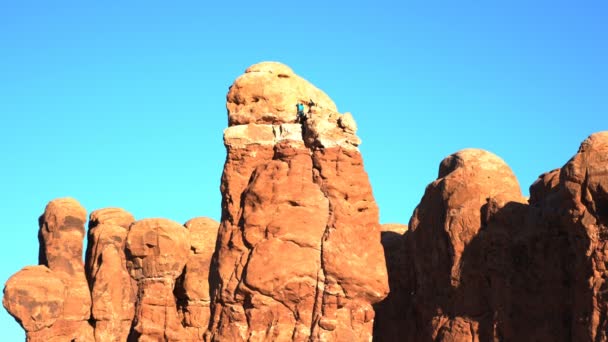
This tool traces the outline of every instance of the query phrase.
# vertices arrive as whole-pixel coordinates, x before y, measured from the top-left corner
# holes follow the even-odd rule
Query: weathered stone
[[[178,315],[176,305],[176,299],[173,293],[175,284],[175,279],[180,276],[189,257],[190,243],[189,231],[178,223],[165,219],[143,219],[131,224],[126,243],[127,268],[132,278],[138,281],[138,291],[134,325],[131,337],[143,341],[180,341],[184,339],[185,333]]]
[[[27,266],[15,274],[7,281],[4,291],[3,305],[17,320],[28,333],[51,327],[63,314],[63,307],[67,291],[66,287],[62,280],[53,272],[46,267],[47,266]]]
[[[601,132],[593,135],[583,142],[579,151],[564,167],[544,174],[531,186],[529,204],[520,196],[516,181],[507,167],[490,155],[480,152],[453,155],[442,162],[439,179],[430,184],[410,223],[410,229],[400,239],[385,245],[393,293],[379,306],[374,339],[380,341],[423,341],[427,340],[450,341],[605,341],[608,313],[606,275],[608,216],[606,211],[608,200],[608,132]]]
[[[95,337],[97,341],[125,341],[129,335],[133,318],[134,318],[137,289],[137,282],[130,277],[126,267],[125,246],[129,227],[134,220],[131,214],[121,209],[115,208],[107,208],[92,212],[90,216],[86,267],[87,277],[91,289],[92,305],[92,317],[95,323]]]
[[[195,340],[201,340],[208,327],[211,313],[210,312],[209,271],[212,256],[215,249],[216,240],[219,223],[217,221],[204,217],[200,217],[189,220],[184,226],[190,231],[190,254],[183,273],[178,280],[175,292],[178,299],[178,313],[190,339]]]
[[[131,224],[136,220],[133,215],[127,211],[121,208],[105,208],[91,212],[89,219],[89,229],[95,228],[98,225],[102,223],[123,227],[124,229],[128,229]]]
[[[314,109],[336,111],[336,107],[332,100],[324,93],[302,78],[296,75],[289,67],[277,62],[264,62],[250,66],[232,85],[227,95],[227,102],[229,126],[253,123],[268,124],[295,123],[297,119],[296,103],[303,103],[308,111],[308,105],[311,100],[315,103]]]
[[[66,287],[67,291],[63,306],[62,318],[65,322],[66,329],[70,328],[79,329],[81,325],[88,325],[91,307],[91,296],[84,271],[84,266],[82,258],[83,252],[84,226],[86,219],[86,211],[76,200],[69,198],[61,198],[49,202],[43,214],[39,219],[39,232],[40,248],[39,259],[41,264],[45,265],[61,279]],[[93,339],[83,335],[83,339]]]
[[[335,106],[326,95],[282,65],[274,63],[261,63],[252,67],[232,85],[227,98],[229,126],[224,135],[228,154],[222,178],[223,209],[211,279],[213,316],[207,337],[212,340],[362,340],[370,340],[374,314],[371,305],[385,297],[388,291],[386,269],[380,242],[378,212],[357,146],[360,142],[355,133],[356,125],[352,116],[337,113]],[[299,119],[296,114],[296,103],[306,104],[306,113]],[[309,108],[310,99],[316,104]]]

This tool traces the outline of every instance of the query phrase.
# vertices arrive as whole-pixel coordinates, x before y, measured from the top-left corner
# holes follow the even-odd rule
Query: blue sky
[[[468,147],[484,148],[502,157],[515,171],[524,192],[540,173],[562,166],[590,133],[608,129],[606,94],[608,90],[608,5],[604,2],[518,1],[500,2],[378,1],[230,2],[221,3],[140,1],[118,2],[0,1],[0,224],[4,237],[0,243],[0,279],[2,283],[23,266],[37,263],[37,219],[50,199],[68,196],[78,199],[88,211],[109,206],[126,208],[138,218],[165,217],[181,222],[200,215],[220,219],[219,183],[225,155],[221,134],[227,123],[225,97],[229,84],[250,65],[265,60],[281,61],[323,90],[335,101],[340,111],[351,111],[358,123],[364,159],[381,212],[381,221],[407,223],[427,184],[436,177],[439,162],[449,154]],[[22,339],[21,329],[4,310],[0,311],[0,330],[8,341]]]

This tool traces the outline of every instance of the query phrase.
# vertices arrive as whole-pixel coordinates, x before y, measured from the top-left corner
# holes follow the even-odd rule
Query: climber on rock
[[[304,105],[301,103],[299,103],[296,105],[297,109],[297,115],[299,120],[301,121],[305,120],[304,115]]]
[[[311,98],[308,104],[309,108],[308,113],[312,113],[312,107],[316,105]]]

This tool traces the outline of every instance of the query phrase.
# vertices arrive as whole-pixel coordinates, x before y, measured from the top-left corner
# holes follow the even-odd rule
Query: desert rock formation
[[[68,198],[50,201],[39,219],[39,240],[40,244],[39,257],[40,266],[26,267],[11,277],[6,283],[3,301],[4,306],[21,324],[26,331],[28,341],[94,341],[93,330],[89,323],[91,304],[91,298],[82,259],[84,232],[84,225],[86,221],[86,211],[76,200]]]
[[[88,241],[84,262],[82,256],[87,212],[74,198],[60,198],[49,202],[39,220],[39,265],[23,267],[5,283],[3,305],[24,329],[30,342],[55,341],[372,341],[608,341],[608,132],[594,133],[582,143],[577,153],[561,168],[544,173],[531,185],[529,200],[523,196],[517,179],[507,164],[493,153],[477,149],[464,149],[441,160],[437,179],[428,185],[408,224],[379,224],[378,210],[358,147],[357,126],[351,113],[341,114],[327,95],[280,63],[264,62],[252,66],[232,84],[227,94],[228,126],[223,133],[227,155],[221,181],[221,223],[201,216],[181,224],[164,218],[135,219],[129,212],[115,207],[91,211],[88,220]],[[296,113],[296,103],[304,103],[304,113]]]
[[[82,262],[84,230],[86,211],[76,200],[69,198],[51,200],[40,220],[40,266],[26,266],[10,278],[5,285],[3,303],[8,312],[13,315],[26,331],[28,342],[59,341],[83,342],[90,341],[201,341],[209,318],[208,280],[198,278],[208,273],[219,223],[207,218],[195,218],[182,225],[166,219],[147,219],[136,221],[130,213],[118,208],[99,209],[90,214],[88,240],[85,262]],[[178,312],[176,294],[185,294],[182,311]],[[196,271],[194,275],[184,271],[186,265]],[[179,283],[175,279],[187,279]]]
[[[94,322],[96,341],[125,341],[129,335],[134,314],[137,291],[137,282],[129,276],[126,266],[125,244],[129,227],[135,220],[131,214],[119,208],[107,208],[91,212],[89,219],[89,226],[87,256],[86,261],[86,274],[90,285],[92,302],[91,315]]]
[[[232,85],[227,97],[229,126],[224,133],[227,157],[222,178],[222,221],[220,227],[212,277],[212,305],[214,314],[207,337],[212,340],[287,341],[327,340],[366,341],[371,339],[374,312],[371,305],[383,299],[388,292],[386,268],[380,238],[378,211],[357,145],[361,142],[355,134],[356,126],[351,114],[339,114],[329,97],[285,66],[277,63],[260,63],[249,68]],[[296,103],[305,103],[305,117],[297,118]]]
[[[608,131],[592,135],[582,143],[578,153],[560,169],[543,174],[530,188],[530,198],[527,202],[520,194],[516,179],[503,161],[487,152],[479,150],[462,150],[441,162],[438,179],[429,185],[410,222],[409,229],[405,234],[393,236],[390,245],[385,244],[390,279],[391,295],[379,305],[373,339],[382,341],[606,341],[608,308],[606,299],[608,216]]]
[[[156,341],[245,340],[324,340],[367,341],[371,340],[374,315],[373,306],[388,294],[388,279],[380,237],[378,211],[358,147],[357,127],[351,113],[338,113],[335,105],[327,95],[280,63],[266,62],[251,66],[231,87],[227,96],[229,126],[224,133],[227,156],[222,179],[222,223],[200,217],[189,221],[184,226],[165,219],[147,219],[136,221],[131,214],[117,207],[93,211],[89,218],[88,246],[84,265],[81,257],[86,211],[73,199],[52,200],[41,220],[41,266],[24,268],[6,283],[4,306],[24,325],[30,340],[43,341],[54,334],[86,341],[116,341],[135,340]],[[305,103],[306,113],[299,117],[296,112],[296,103]],[[32,319],[31,311],[34,306],[42,314]],[[51,281],[38,281],[43,275]]]

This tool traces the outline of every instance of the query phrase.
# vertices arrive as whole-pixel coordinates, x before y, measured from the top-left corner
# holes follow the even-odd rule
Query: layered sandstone
[[[222,178],[222,217],[211,279],[213,316],[207,337],[212,340],[286,341],[326,340],[365,341],[370,340],[374,313],[371,305],[383,299],[388,292],[386,268],[379,237],[378,211],[357,145],[356,126],[351,114],[340,114],[328,96],[285,66],[277,63],[260,63],[249,68],[232,85],[227,97],[229,126],[224,133],[227,157]],[[296,112],[296,103],[305,103],[305,116],[299,119]]]

